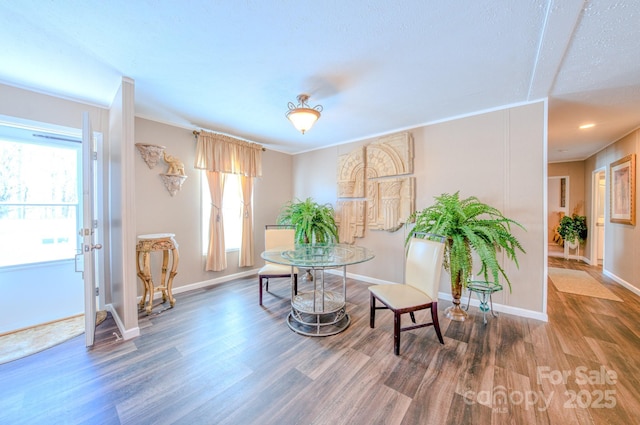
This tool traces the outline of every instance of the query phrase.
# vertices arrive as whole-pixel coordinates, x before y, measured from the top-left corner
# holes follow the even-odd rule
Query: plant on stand
[[[457,321],[464,321],[468,314],[460,308],[460,299],[463,288],[473,276],[473,251],[477,254],[481,265],[479,273],[487,282],[490,274],[494,282],[498,282],[500,275],[504,278],[511,291],[511,283],[497,258],[497,252],[503,249],[508,258],[518,266],[516,251],[525,252],[520,243],[511,232],[512,224],[525,230],[522,225],[506,217],[497,209],[481,202],[475,197],[460,199],[459,192],[452,194],[444,194],[435,197],[435,203],[422,211],[417,211],[411,215],[409,222],[415,221],[415,226],[407,238],[406,243],[410,240],[413,232],[424,232],[440,235],[445,238],[444,269],[450,274],[453,301],[453,305],[445,310],[447,317]]]
[[[558,227],[558,232],[563,239],[565,243],[568,243],[570,248],[575,249],[579,243],[584,243],[587,237],[588,232],[586,222],[586,216],[581,216],[575,213],[571,216],[563,216]]]

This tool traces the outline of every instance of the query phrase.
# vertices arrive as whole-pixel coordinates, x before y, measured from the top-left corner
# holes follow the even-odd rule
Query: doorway
[[[31,126],[4,123],[0,123],[0,233],[0,240],[8,242],[0,245],[0,309],[3,313],[0,317],[0,334],[57,320],[84,313],[84,287],[81,273],[76,273],[75,257],[81,242],[78,232],[82,218],[82,146],[80,130],[47,130],[45,125]]]
[[[598,265],[602,266],[604,262],[605,227],[606,193],[606,168],[601,168],[592,172],[592,206],[593,210],[591,216],[591,226],[590,239],[591,257],[592,265]]]
[[[554,176],[548,178],[548,255],[554,257],[563,257],[565,254],[562,240],[558,235],[556,230],[560,222],[561,218],[568,214],[569,208],[569,176]]]

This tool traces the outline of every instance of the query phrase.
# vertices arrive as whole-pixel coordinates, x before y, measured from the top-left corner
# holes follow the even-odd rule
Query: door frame
[[[551,206],[548,201],[550,181],[553,180],[560,180],[565,179],[565,206],[559,208],[563,208],[565,215],[569,215],[570,195],[570,176],[566,175],[561,175],[557,176],[547,176],[547,218],[549,215]],[[566,249],[563,249],[562,257],[566,257],[567,254]],[[547,250],[548,250],[548,246],[551,242],[551,240],[547,240]],[[547,256],[559,256],[557,255],[552,255],[547,251]]]
[[[591,198],[590,236],[589,239],[590,261],[591,265],[598,265],[597,250],[597,246],[599,237],[597,235],[597,225],[599,193],[598,187],[599,183],[599,176],[601,172],[604,175],[605,189],[603,196],[604,198],[602,204],[604,208],[604,214],[605,218],[603,224],[604,229],[602,241],[603,245],[603,266],[604,268],[605,254],[605,243],[606,239],[604,236],[607,227],[606,224],[607,200],[608,202],[607,191],[608,183],[606,166],[603,166],[592,171]]]

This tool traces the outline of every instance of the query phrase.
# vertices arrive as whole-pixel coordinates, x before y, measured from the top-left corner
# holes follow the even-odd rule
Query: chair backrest
[[[283,225],[267,225],[265,228],[265,250],[281,249],[293,249],[295,246],[295,230],[293,226]]]
[[[415,287],[424,292],[432,298],[437,299],[438,292],[441,273],[443,266],[444,243],[426,239],[422,239],[414,237],[410,239],[410,243],[407,255],[405,270],[405,283]]]

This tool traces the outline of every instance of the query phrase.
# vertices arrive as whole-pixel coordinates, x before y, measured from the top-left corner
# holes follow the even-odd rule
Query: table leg
[[[168,283],[166,279],[167,278],[168,260],[169,256],[169,252],[166,248],[162,253],[163,257],[162,266],[161,270],[160,287],[162,294],[162,301],[164,304],[167,300],[167,289]]]
[[[491,313],[493,317],[497,317],[497,313],[495,313],[493,308],[492,299],[491,295],[489,295],[489,299],[490,303]]]
[[[143,295],[138,305],[139,309],[143,309],[146,302],[147,288],[146,278],[143,273],[140,263],[141,258],[144,254],[139,250],[136,254],[136,261],[137,275],[140,279],[143,286]]]
[[[151,314],[153,307],[154,286],[151,273],[150,262],[150,252],[143,252],[143,273],[145,277],[145,283],[148,291],[149,299],[147,304],[146,309],[147,314]]]
[[[168,281],[166,287],[167,295],[170,302],[170,307],[174,307],[176,301],[172,294],[172,287],[174,278],[177,274],[177,270],[179,261],[179,253],[178,249],[174,247],[172,250],[172,265]]]

